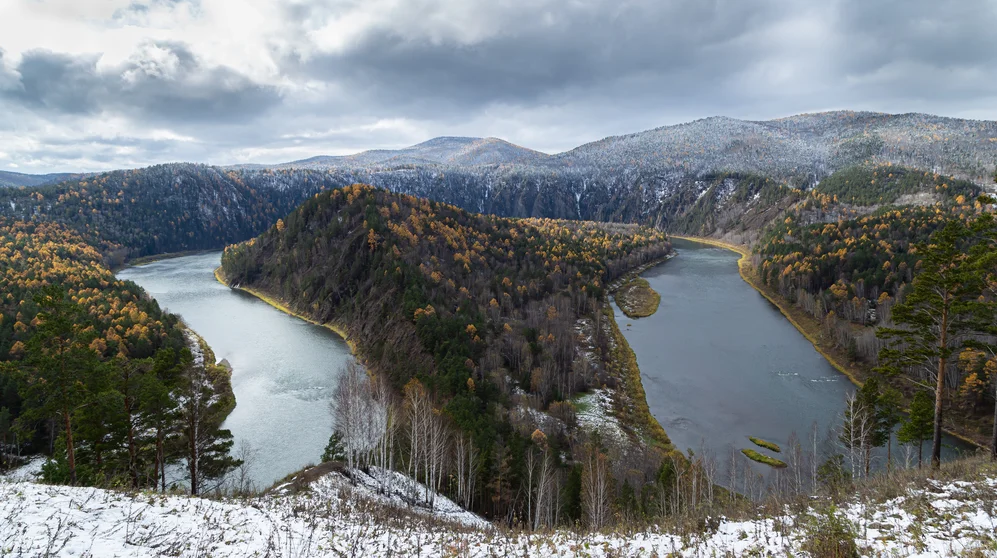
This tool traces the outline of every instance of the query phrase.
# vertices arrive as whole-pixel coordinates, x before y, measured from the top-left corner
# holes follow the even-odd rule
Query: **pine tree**
[[[77,484],[76,447],[74,440],[75,417],[77,410],[86,405],[90,397],[85,381],[86,373],[95,363],[95,353],[87,348],[83,334],[78,330],[80,308],[67,299],[65,291],[60,287],[54,285],[43,288],[34,299],[40,310],[38,317],[39,324],[36,331],[27,344],[26,375],[23,385],[25,399],[32,401],[33,405],[18,420],[29,421],[51,418],[58,420],[64,430],[68,473],[71,485]]]
[[[933,408],[930,394],[926,391],[921,390],[916,393],[910,406],[909,413],[901,422],[897,435],[898,443],[903,444],[916,444],[918,448],[918,466],[921,466],[923,459],[923,442],[931,437],[933,433]]]
[[[894,388],[890,387],[886,387],[880,394],[877,401],[877,412],[887,448],[887,471],[891,470],[892,466],[892,432],[903,419],[902,408],[902,394]]]
[[[196,495],[202,491],[207,480],[221,478],[230,470],[242,463],[229,454],[233,443],[231,431],[220,428],[227,414],[227,409],[208,369],[203,363],[194,363],[186,367],[181,375],[178,388],[180,404],[178,415],[181,427],[179,439],[186,451],[184,456],[188,471],[191,495]]]
[[[893,375],[909,369],[919,369],[934,380],[935,401],[932,454],[932,467],[940,467],[942,427],[946,380],[953,354],[965,345],[965,335],[983,330],[988,326],[978,319],[986,304],[979,300],[982,290],[981,277],[966,250],[972,231],[960,220],[949,220],[943,228],[932,234],[929,244],[918,248],[918,252],[924,254],[922,270],[914,279],[911,289],[904,302],[893,308],[893,321],[900,327],[879,329],[877,336],[890,340],[890,346],[880,351],[881,371]]]

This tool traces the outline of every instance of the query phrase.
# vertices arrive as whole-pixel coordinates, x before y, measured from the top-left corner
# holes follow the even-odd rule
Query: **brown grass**
[[[661,297],[655,290],[651,288],[647,280],[640,277],[634,277],[626,281],[615,293],[614,297],[617,304],[627,317],[635,319],[647,317],[654,314],[658,309]]]

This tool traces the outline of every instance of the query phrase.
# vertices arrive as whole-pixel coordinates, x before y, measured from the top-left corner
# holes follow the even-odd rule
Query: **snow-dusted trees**
[[[388,403],[377,396],[374,384],[363,368],[354,360],[350,360],[344,366],[332,402],[335,426],[347,464],[350,469],[368,466],[375,449],[383,444],[388,427],[389,417]],[[380,458],[382,452],[376,452]],[[383,456],[383,462],[388,457]]]
[[[180,426],[178,440],[186,450],[184,457],[191,494],[199,494],[204,490],[206,481],[221,478],[240,462],[228,454],[233,444],[231,432],[220,427],[233,403],[231,395],[220,389],[221,379],[216,375],[227,373],[224,369],[204,362],[203,355],[198,355],[193,362],[189,362],[180,375],[177,399],[179,403],[177,410]]]
[[[844,418],[838,438],[841,445],[847,451],[852,478],[859,478],[870,474],[873,447],[883,446],[891,433],[885,428],[878,403],[879,391],[875,378],[870,378],[860,390],[849,395],[846,400]]]
[[[409,441],[408,472],[413,479],[421,480],[428,490],[425,495],[425,503],[432,506],[435,499],[435,493],[439,490],[443,476],[447,469],[450,455],[451,430],[440,410],[434,408],[430,397],[422,384],[414,378],[404,388],[404,414],[407,421],[406,433]]]
[[[420,471],[424,469],[427,451],[429,424],[432,414],[432,408],[430,399],[423,385],[416,379],[411,379],[403,389],[404,397],[404,411],[407,422],[407,427],[406,431],[409,443],[408,467],[408,475],[415,479],[419,478]]]
[[[557,500],[558,490],[557,473],[546,436],[541,430],[536,429],[531,436],[532,445],[527,448],[525,458],[526,463],[527,487],[527,512],[531,528],[535,530],[542,528],[554,526],[557,512]]]

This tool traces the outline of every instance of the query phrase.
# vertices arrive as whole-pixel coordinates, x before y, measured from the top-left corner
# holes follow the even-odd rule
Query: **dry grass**
[[[634,319],[646,317],[654,314],[658,308],[662,297],[651,287],[646,279],[639,277],[633,277],[621,286],[614,295],[617,304],[627,317]]]
[[[752,443],[758,446],[769,450],[777,453],[781,453],[781,449],[779,445],[756,437],[751,436],[749,439]]]
[[[666,450],[674,449],[667,434],[663,428],[650,412],[642,382],[640,371],[635,354],[630,347],[615,320],[612,308],[606,307],[604,313],[609,323],[613,338],[613,347],[609,362],[611,366],[622,381],[626,395],[630,401],[628,416],[619,417],[626,424],[635,426],[637,430],[643,432],[657,445]]]
[[[778,459],[764,455],[752,449],[742,449],[741,452],[747,457],[753,461],[767,465],[776,468],[786,468],[788,464]]]

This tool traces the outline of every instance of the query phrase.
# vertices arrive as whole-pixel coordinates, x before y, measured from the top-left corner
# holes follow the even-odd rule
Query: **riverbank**
[[[218,282],[232,289],[242,291],[255,297],[280,311],[309,323],[323,327],[332,331],[344,340],[353,355],[358,355],[357,347],[354,341],[349,338],[346,328],[340,324],[326,323],[321,323],[315,320],[297,312],[292,309],[285,303],[257,290],[251,288],[240,286],[234,286],[229,283],[222,273],[222,268],[219,267],[214,270],[214,276]]]
[[[635,431],[642,432],[656,445],[667,451],[675,449],[665,430],[652,414],[648,405],[640,371],[635,354],[617,324],[612,307],[607,304],[603,311],[609,325],[612,338],[611,352],[608,364],[622,384],[621,390],[631,404],[621,406],[623,410],[619,418],[622,424],[632,427]]]
[[[674,238],[726,249],[740,255],[738,262],[739,274],[744,281],[774,305],[787,320],[808,340],[823,358],[858,387],[863,386],[863,380],[871,375],[871,370],[848,358],[843,352],[824,340],[821,323],[780,296],[774,291],[762,283],[750,261],[751,253],[747,247],[710,238],[674,235],[669,235]],[[946,433],[976,447],[984,447],[984,443],[950,428],[945,428]]]

